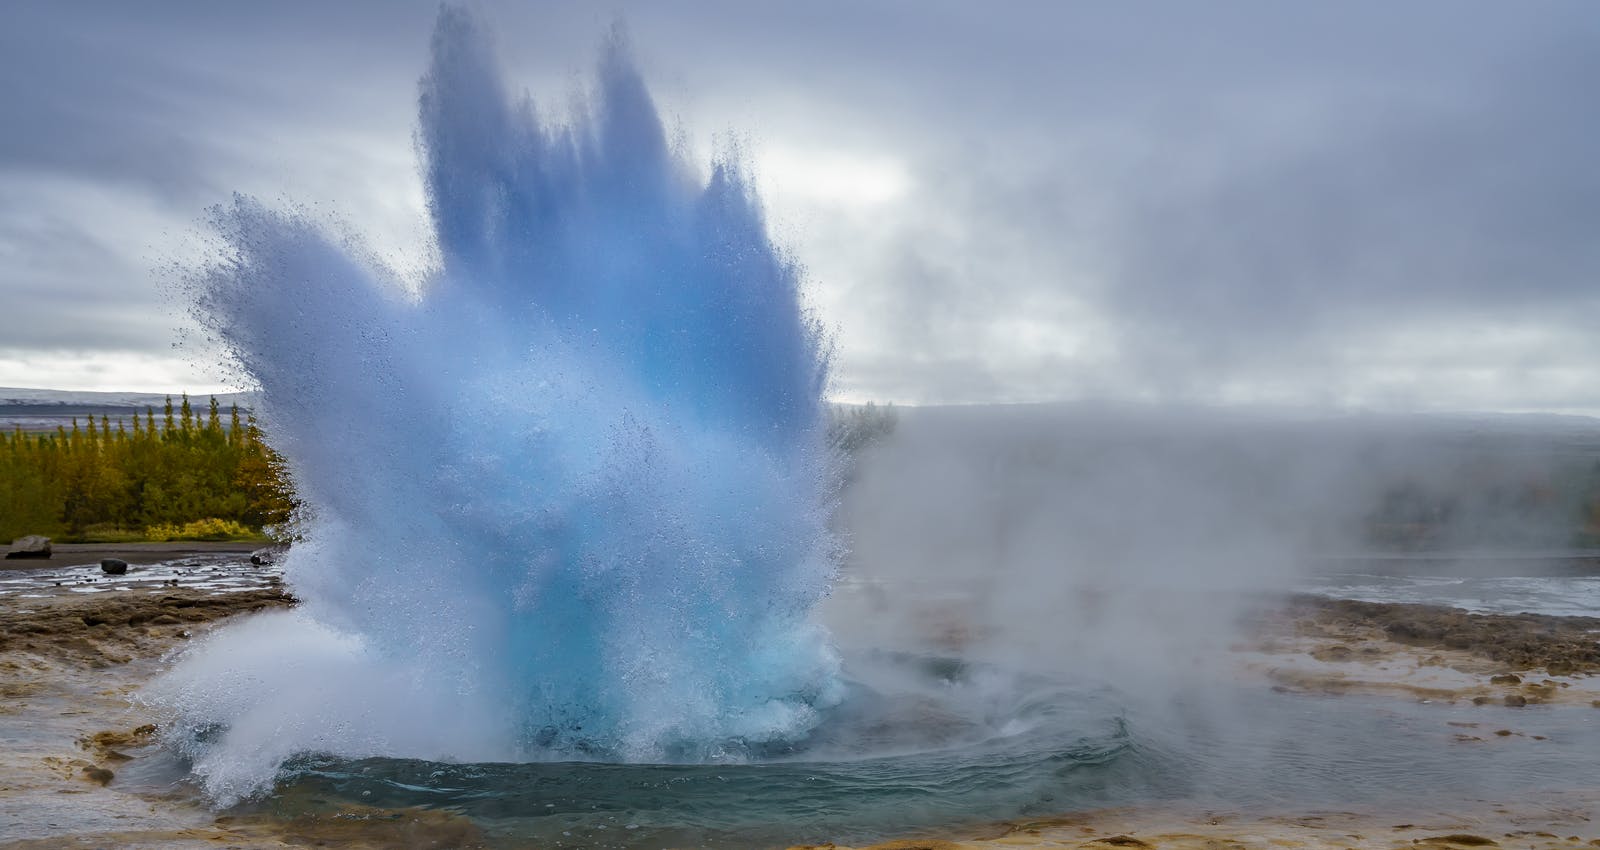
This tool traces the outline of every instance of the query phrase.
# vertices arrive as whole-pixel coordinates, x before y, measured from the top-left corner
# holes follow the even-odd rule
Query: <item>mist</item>
[[[1552,417],[1384,416],[1077,404],[911,408],[899,410],[892,434],[860,451],[837,518],[850,551],[841,593],[829,602],[828,618],[841,641],[961,653],[1103,682],[1159,703],[1218,676],[1224,651],[1244,637],[1241,619],[1327,570],[1414,571],[1438,563],[1455,572],[1494,571],[1507,560],[1584,543],[1600,438],[1592,419]]]

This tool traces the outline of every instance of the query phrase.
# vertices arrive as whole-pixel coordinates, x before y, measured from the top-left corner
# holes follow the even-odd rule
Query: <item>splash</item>
[[[466,12],[445,8],[433,36],[431,66],[421,81],[419,146],[440,265],[416,294],[348,238],[332,236],[312,218],[239,199],[215,213],[219,257],[192,276],[198,315],[260,390],[259,413],[308,510],[284,569],[302,607],[234,626],[191,653],[151,692],[210,792],[223,804],[269,787],[282,762],[301,752],[474,761],[573,759],[692,762],[743,759],[756,746],[803,738],[840,694],[837,659],[809,611],[827,591],[836,555],[826,526],[834,469],[822,438],[827,357],[819,327],[801,305],[798,268],[771,244],[758,202],[735,156],[713,163],[708,180],[668,143],[658,113],[619,36],[604,47],[591,105],[564,126],[542,120],[530,101],[510,98],[481,25]]]

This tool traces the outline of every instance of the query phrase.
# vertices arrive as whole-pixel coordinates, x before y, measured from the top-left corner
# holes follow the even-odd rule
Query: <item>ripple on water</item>
[[[1176,800],[1195,805],[1250,810],[1444,806],[1587,786],[1599,712],[1410,703],[1378,698],[1313,696],[1234,688],[1209,694],[1181,695],[1162,705],[1083,682],[1066,682],[926,657],[884,654],[857,658],[851,667],[883,690],[856,681],[856,691],[807,744],[744,763],[684,765],[582,763],[458,764],[382,758],[351,760],[308,755],[289,764],[273,794],[252,806],[283,819],[338,812],[345,806],[420,807],[459,814],[509,846],[640,848],[666,846],[755,847],[826,841],[861,843],[923,829]],[[1469,744],[1461,730],[1482,730]]]
[[[551,847],[758,846],[808,841],[862,841],[924,827],[1055,812],[1076,801],[1113,801],[1142,770],[1119,710],[1103,690],[1064,687],[1019,677],[977,676],[964,681],[931,674],[926,659],[903,657],[897,663],[922,668],[922,691],[875,692],[864,685],[803,746],[764,749],[759,759],[723,764],[636,764],[584,763],[456,764],[384,758],[353,760],[306,756],[289,764],[275,793],[261,805],[283,818],[296,818],[345,805],[442,808],[470,817],[492,835]]]

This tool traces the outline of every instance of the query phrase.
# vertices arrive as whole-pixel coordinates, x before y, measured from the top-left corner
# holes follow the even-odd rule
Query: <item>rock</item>
[[[113,558],[101,559],[100,566],[104,574],[113,575],[123,575],[127,573],[129,568],[128,562],[124,560]]]
[[[1497,842],[1492,839],[1472,834],[1451,834],[1447,835],[1418,839],[1413,843],[1422,844],[1438,844],[1474,847],[1482,847],[1499,846]]]
[[[52,556],[51,539],[38,535],[28,535],[12,541],[10,549],[6,555],[6,559],[26,559],[30,558],[47,559]]]
[[[1523,707],[1527,705],[1527,700],[1523,695],[1511,694],[1504,697],[1504,705],[1511,707]]]
[[[1491,684],[1501,685],[1502,684],[1519,684],[1523,681],[1520,677],[1514,674],[1493,675],[1489,680]]]
[[[85,779],[102,786],[108,785],[114,778],[114,773],[108,769],[91,766],[81,769]]]
[[[287,546],[279,545],[255,550],[250,557],[250,563],[256,566],[266,566],[274,564],[287,552]]]

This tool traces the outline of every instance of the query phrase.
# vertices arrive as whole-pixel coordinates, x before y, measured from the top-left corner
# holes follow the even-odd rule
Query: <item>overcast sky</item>
[[[1387,409],[1600,411],[1600,10],[1592,2],[834,3],[730,3],[474,4],[494,23],[508,74],[552,113],[583,88],[613,15],[624,21],[668,123],[705,158],[732,137],[751,152],[777,236],[808,267],[809,296],[837,337],[835,396],[914,403],[1100,399]],[[82,3],[20,1],[0,10],[0,386],[204,391],[216,386],[205,341],[186,334],[170,268],[192,256],[203,210],[237,191],[326,211],[366,235],[388,260],[413,269],[429,264],[413,138],[417,79],[424,66],[436,3]]]

